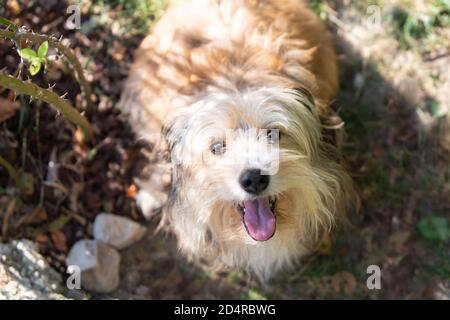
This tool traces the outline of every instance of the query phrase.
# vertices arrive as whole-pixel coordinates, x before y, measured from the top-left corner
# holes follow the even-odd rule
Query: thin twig
[[[9,204],[4,214],[2,224],[2,236],[1,238],[3,242],[6,242],[8,238],[8,234],[9,220],[14,213],[16,206],[16,199],[13,199]]]
[[[14,37],[15,32],[0,29],[0,37],[1,37],[9,39],[13,39]]]
[[[14,182],[17,188],[19,188],[21,187],[21,183],[17,173],[15,169],[7,160],[0,156],[0,165],[4,167],[8,173],[11,178]]]

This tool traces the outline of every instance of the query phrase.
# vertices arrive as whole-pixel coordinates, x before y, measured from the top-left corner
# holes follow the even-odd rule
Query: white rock
[[[135,293],[140,296],[145,296],[149,294],[150,290],[147,286],[146,286],[141,285],[136,288]]]
[[[15,240],[5,244],[0,243],[0,300],[15,300],[36,299],[40,300],[47,299],[86,299],[85,293],[80,290],[69,290],[63,285],[63,281],[61,275],[51,268],[44,257],[38,251],[38,246],[34,243],[28,240]]]
[[[129,219],[115,215],[102,213],[97,216],[94,223],[93,230],[94,238],[115,247],[120,250],[125,248],[140,240],[145,235],[146,231],[145,227]]]
[[[100,293],[109,293],[115,290],[119,284],[120,255],[116,249],[96,240],[79,240],[72,248],[69,253],[67,260],[67,266],[79,266],[81,273],[81,286],[87,290]]]

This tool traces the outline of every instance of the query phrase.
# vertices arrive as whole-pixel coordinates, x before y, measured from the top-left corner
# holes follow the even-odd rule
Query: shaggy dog
[[[164,220],[176,235],[180,248],[187,256],[247,270],[265,280],[309,251],[322,233],[328,232],[339,218],[344,216],[353,203],[353,191],[350,179],[340,164],[338,152],[324,136],[324,124],[337,117],[328,105],[338,90],[338,78],[336,56],[326,31],[317,17],[299,0],[193,0],[171,2],[165,14],[139,48],[122,96],[121,105],[137,136],[154,144],[157,150],[169,150],[172,174],[172,188],[163,211]],[[155,209],[165,200],[158,180],[162,173],[155,172],[142,191],[153,198],[149,210]],[[146,197],[137,201],[145,208]]]

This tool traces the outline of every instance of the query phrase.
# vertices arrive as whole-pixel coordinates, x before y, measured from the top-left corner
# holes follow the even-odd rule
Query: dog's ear
[[[170,119],[167,123],[162,129],[162,136],[165,141],[168,152],[168,156],[171,162],[175,165],[183,163],[189,163],[192,154],[189,152],[189,148],[186,149],[186,136],[188,132],[189,127],[188,126],[189,121],[187,119],[185,113],[175,115],[172,119]]]
[[[322,128],[322,133],[324,138],[327,142],[340,148],[342,144],[343,140],[343,130],[344,123],[339,114],[339,107],[338,103],[334,99],[326,108],[320,109],[322,110],[319,114],[319,118]],[[314,98],[311,92],[307,88],[303,87],[298,87],[293,89],[301,96],[306,98],[310,104],[303,104],[307,109],[314,113],[314,111],[310,109],[310,106],[316,107]]]
[[[169,153],[170,154],[172,150],[173,146],[170,142],[168,138],[169,132],[171,132],[173,125],[173,121],[170,121],[170,122],[162,127],[161,132],[162,139],[164,139],[168,149]]]
[[[182,133],[187,131],[187,121],[182,121],[179,116],[175,116],[167,122],[167,124],[163,126],[161,131],[162,135],[166,142],[170,154],[173,150],[176,144],[180,141],[182,137]]]

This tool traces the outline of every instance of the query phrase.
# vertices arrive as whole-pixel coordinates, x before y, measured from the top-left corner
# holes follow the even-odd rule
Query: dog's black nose
[[[258,194],[265,190],[269,183],[269,175],[262,175],[260,169],[249,169],[240,174],[239,182],[243,189],[248,192],[252,194]]]

